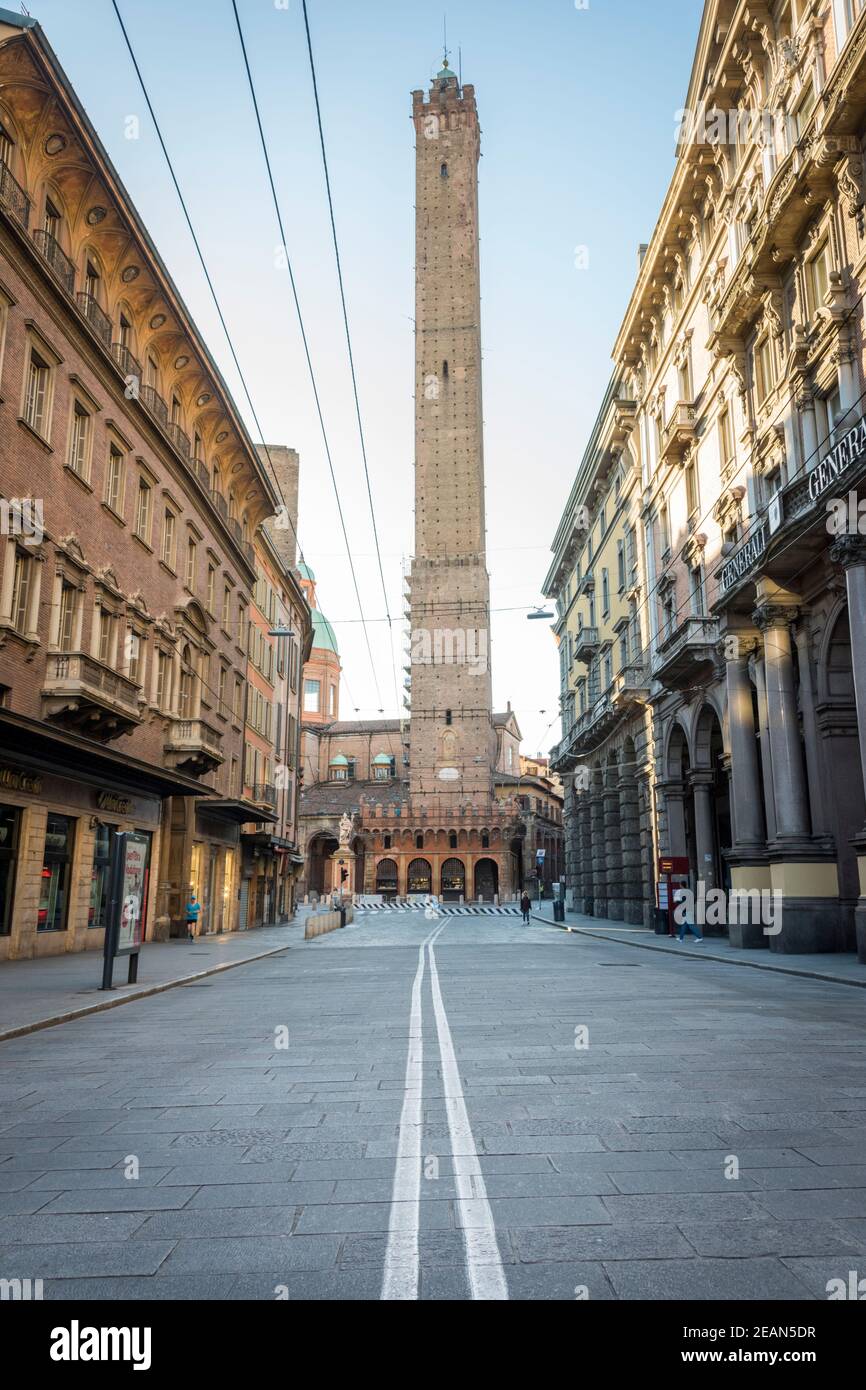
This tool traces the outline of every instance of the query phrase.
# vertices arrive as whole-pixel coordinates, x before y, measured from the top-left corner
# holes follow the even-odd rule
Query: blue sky
[[[482,127],[481,208],[488,555],[491,574],[494,695],[498,708],[510,699],[523,729],[525,752],[546,751],[557,732],[558,664],[548,624],[526,621],[525,611],[539,602],[553,534],[610,372],[610,350],[634,282],[638,245],[651,234],[673,168],[674,114],[684,103],[702,7],[701,0],[590,0],[586,10],[569,0],[447,0],[449,45],[476,91]],[[396,712],[387,622],[368,625],[382,698],[377,693],[363,639],[286,273],[275,264],[279,237],[265,178],[230,0],[119,0],[267,438],[301,451],[300,542],[320,582],[320,602],[337,630],[345,671],[341,715]],[[440,67],[443,8],[416,0],[308,0],[377,517],[392,616],[401,614],[401,574],[413,537],[413,136],[410,95]],[[351,395],[300,0],[239,1],[367,618],[384,619]],[[246,414],[225,343],[109,0],[29,0]],[[140,116],[140,137],[126,139],[129,115]],[[574,266],[578,246],[588,247],[588,269]]]

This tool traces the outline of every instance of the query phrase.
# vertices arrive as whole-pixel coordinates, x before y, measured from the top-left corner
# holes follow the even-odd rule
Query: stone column
[[[587,904],[593,898],[594,888],[592,849],[591,805],[587,793],[582,792],[579,799],[578,823],[579,827],[577,851],[581,867],[580,899],[576,903],[579,911],[587,911]]]
[[[620,831],[622,854],[623,917],[628,923],[643,924],[640,824],[637,783],[632,769],[621,780],[619,787]]]
[[[603,786],[594,788],[591,800],[591,836],[593,883],[593,916],[607,916],[607,884],[606,861],[604,795]]]
[[[802,713],[808,788],[812,815],[812,827],[814,833],[826,832],[823,790],[822,786],[818,742],[818,736],[810,655],[809,634],[803,625],[795,633],[795,641],[797,646],[800,693],[800,707]]]
[[[622,830],[620,812],[620,795],[618,787],[618,769],[612,768],[606,772],[606,783],[604,795],[604,817],[606,848],[605,864],[607,875],[607,905],[606,916],[620,921],[623,917],[622,844]]]
[[[762,774],[767,837],[768,842],[776,839],[776,828],[772,771],[772,755],[769,739],[766,685],[763,656],[755,661],[754,675],[758,696],[758,703],[760,738],[760,746],[762,758]]]
[[[696,853],[698,881],[703,881],[707,894],[718,886],[715,849],[716,841],[713,813],[713,798],[714,778],[711,771],[698,771],[691,774],[690,781],[694,796]]]
[[[797,398],[796,404],[800,412],[803,437],[803,463],[806,471],[810,471],[818,464],[819,445],[814,402],[814,398],[810,389],[805,389]]]
[[[769,740],[771,752],[776,825],[776,832],[779,839],[804,840],[810,836],[809,806],[793,674],[792,650],[789,627],[797,614],[797,608],[781,605],[763,604],[755,611],[754,620],[764,633],[764,656]]]
[[[735,843],[738,849],[763,849],[765,844],[765,830],[751,683],[748,667],[750,657],[755,648],[755,642],[740,639],[737,656],[726,661],[726,675],[731,761],[732,806]]]

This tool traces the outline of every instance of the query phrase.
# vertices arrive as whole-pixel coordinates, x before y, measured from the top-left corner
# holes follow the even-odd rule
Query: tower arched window
[[[418,832],[415,837],[415,846],[419,849],[423,849],[424,844],[424,840],[423,833]]]
[[[449,177],[448,165],[446,162],[442,162],[440,170],[440,175],[443,179]]]
[[[456,849],[458,844],[458,839],[456,830],[449,832],[449,848]]]

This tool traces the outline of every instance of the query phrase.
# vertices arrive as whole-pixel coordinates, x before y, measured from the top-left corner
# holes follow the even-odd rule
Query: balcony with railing
[[[221,765],[224,760],[221,733],[202,719],[188,719],[174,718],[170,724],[164,749],[166,763],[169,767],[182,770],[196,776],[205,775]]]
[[[169,421],[165,427],[168,436],[171,442],[177,451],[186,461],[190,461],[190,441],[188,436],[179,424],[174,421]]]
[[[105,313],[94,296],[87,292],[79,292],[76,296],[78,307],[82,315],[107,349],[111,351],[112,324],[110,319]]]
[[[40,228],[33,231],[33,240],[43,258],[66,293],[71,297],[74,291],[75,271],[74,263],[67,257],[56,238],[45,229]]]
[[[648,698],[650,684],[650,674],[647,667],[638,663],[629,663],[621,669],[614,679],[612,690],[612,701],[615,709],[622,711]]]
[[[266,806],[272,808],[276,807],[277,799],[276,787],[272,784],[257,783],[252,786],[252,794],[251,799],[257,805]]]
[[[142,368],[140,363],[127,346],[120,342],[112,342],[110,350],[116,364],[127,378],[136,377],[140,383],[142,375]]]
[[[107,741],[129,733],[141,723],[138,685],[84,652],[61,652],[48,654],[46,673],[42,689],[43,717],[96,740]]]
[[[31,204],[29,197],[18,182],[5,162],[0,161],[0,208],[14,218],[25,230],[28,228]]]
[[[215,489],[211,489],[211,499],[223,520],[227,520],[228,514],[228,507],[226,499],[223,494]]]
[[[586,626],[579,629],[575,635],[574,644],[575,657],[582,662],[590,662],[597,653],[600,645],[599,628]]]
[[[652,676],[671,689],[683,689],[707,672],[716,659],[716,648],[719,638],[718,621],[714,618],[698,615],[690,615],[668,636],[660,644],[652,663]]]
[[[160,394],[152,386],[142,385],[139,393],[141,401],[151,416],[167,435],[169,422],[169,416],[167,404]]]
[[[697,411],[692,403],[679,400],[673,407],[670,417],[665,427],[661,455],[662,461],[666,462],[681,458],[690,444],[695,440],[697,431]]]

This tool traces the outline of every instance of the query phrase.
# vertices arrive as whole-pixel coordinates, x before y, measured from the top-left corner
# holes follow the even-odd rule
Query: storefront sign
[[[852,465],[859,463],[866,454],[866,416],[862,418],[850,429],[809,475],[809,497],[813,504],[823,496]]]
[[[19,769],[8,767],[0,767],[0,789],[36,794],[42,793],[42,780],[40,776],[29,774]]]
[[[766,521],[762,520],[758,527],[748,539],[734,554],[721,571],[719,581],[719,593],[722,595],[760,563],[767,548],[768,533]]]
[[[130,798],[121,796],[107,791],[100,791],[97,796],[97,805],[100,810],[122,815],[129,815],[132,809],[132,802]]]

